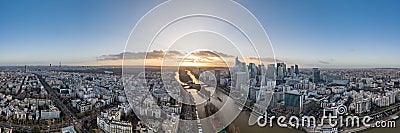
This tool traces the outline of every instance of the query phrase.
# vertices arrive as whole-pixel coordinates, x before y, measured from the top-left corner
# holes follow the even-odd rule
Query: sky
[[[400,11],[400,1],[394,0],[387,0],[383,1],[375,0],[305,0],[301,1],[295,0],[236,0],[254,14],[265,29],[272,43],[277,60],[306,67],[321,67],[336,68],[359,67],[400,67],[400,63],[397,54],[400,48],[400,19],[399,15]],[[45,65],[62,63],[68,65],[111,65],[120,64],[120,60],[105,58],[120,55],[124,50],[126,41],[133,27],[146,12],[165,1],[155,0],[121,0],[117,1],[97,0],[88,0],[84,1],[78,0],[38,0],[34,1],[22,0],[1,0],[0,5],[0,66],[19,65]],[[130,51],[136,54],[144,51]]]

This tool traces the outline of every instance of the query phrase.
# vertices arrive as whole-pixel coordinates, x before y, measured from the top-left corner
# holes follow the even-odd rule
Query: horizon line
[[[400,67],[299,67],[299,69],[310,69],[314,68],[327,69],[400,69]],[[159,66],[153,65],[141,66],[129,65],[131,66],[113,65],[62,65],[62,67],[100,67],[138,67],[180,67],[178,66]],[[51,67],[47,65],[0,65],[0,67],[22,67],[26,66],[41,67]],[[220,68],[224,68],[226,67],[216,66],[179,66],[182,67],[197,67],[201,68],[208,67]],[[59,67],[58,65],[56,66],[51,66],[54,67]],[[231,68],[230,66],[229,68]]]

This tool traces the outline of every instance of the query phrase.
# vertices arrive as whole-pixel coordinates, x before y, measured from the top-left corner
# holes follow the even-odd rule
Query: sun
[[[197,63],[197,61],[184,61],[180,63],[180,66],[205,66],[205,64],[203,63]]]
[[[184,57],[179,64],[179,66],[203,66],[204,64],[205,63],[200,63],[200,61],[199,61],[201,58],[197,56],[193,55],[189,55],[189,56]]]

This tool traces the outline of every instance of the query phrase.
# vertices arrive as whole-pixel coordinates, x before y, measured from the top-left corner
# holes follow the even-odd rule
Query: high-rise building
[[[267,74],[267,68],[263,65],[265,64],[261,64],[259,65],[258,66],[258,70],[257,75],[263,75],[264,77],[265,78]]]
[[[216,81],[216,85],[219,86],[220,84],[220,77],[221,79],[220,74],[220,70],[214,70],[215,74]]]
[[[26,73],[28,70],[27,64],[26,66],[25,64],[24,72]]]
[[[261,64],[259,65],[258,66],[258,75],[264,75],[265,76],[267,72],[267,68],[263,65],[265,64]]]
[[[299,75],[299,69],[297,64],[295,64],[295,66],[294,70],[296,75]]]
[[[256,100],[257,93],[258,93],[260,89],[259,88],[251,87],[249,89],[249,93],[248,98],[251,100]]]
[[[247,69],[245,62],[241,62],[238,58],[237,56],[235,59],[235,63],[234,72],[247,72],[248,67]]]
[[[258,75],[257,73],[258,77],[258,80],[261,85],[266,85],[267,81],[266,83],[267,77],[267,70],[265,66],[263,65],[265,64],[259,64],[258,67]]]
[[[235,59],[235,65],[239,65],[241,62],[238,58],[237,56]]]
[[[275,64],[269,64],[268,67],[266,75],[268,80],[274,80],[272,81],[276,80],[276,71]]]
[[[314,83],[319,83],[321,81],[320,76],[320,70],[317,68],[313,68],[312,70],[313,74],[312,79]]]
[[[371,108],[371,100],[367,98],[363,99],[361,99],[356,102],[355,103],[355,113],[359,114],[367,112],[369,112]]]
[[[284,63],[277,63],[277,68],[282,67],[283,71],[283,76],[286,76],[287,72],[286,71],[286,64]],[[277,72],[278,74],[278,69]]]
[[[245,63],[240,61],[238,58],[238,57],[235,58],[235,62],[234,71],[232,77],[232,81],[235,81],[233,82],[237,83],[236,81],[238,80],[237,77],[238,79],[237,74],[239,72],[243,72],[247,74],[247,76],[249,76],[248,69],[249,68],[247,68]],[[236,84],[236,87],[238,89],[240,89],[240,84]]]
[[[61,67],[62,65],[60,60],[59,65],[59,70],[61,70]]]
[[[292,71],[289,72],[291,76],[293,76],[295,72],[295,70],[294,66],[291,66],[290,70]]]
[[[283,67],[284,66],[278,66],[277,69],[277,80],[283,80],[284,76],[284,71],[285,71]]]
[[[255,78],[255,76],[256,76],[258,71],[257,66],[253,63],[249,63],[248,67],[249,73],[250,78]]]
[[[300,95],[300,92],[296,90],[290,90],[292,91],[288,91],[284,93],[284,106],[287,107],[298,107],[300,111],[302,110],[303,102],[303,98],[301,93]]]
[[[236,72],[235,75],[236,79],[235,80],[235,84],[236,90],[241,90],[242,85],[249,85],[247,84],[249,79],[248,74],[247,72]]]

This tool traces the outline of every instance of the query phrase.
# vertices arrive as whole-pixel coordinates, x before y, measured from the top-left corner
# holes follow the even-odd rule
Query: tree
[[[38,126],[35,126],[32,131],[34,133],[40,133],[40,130]]]

